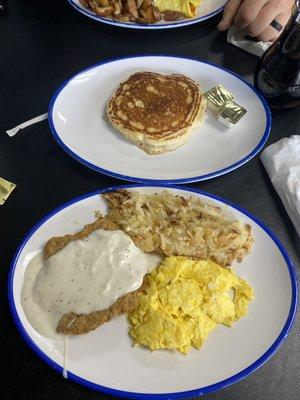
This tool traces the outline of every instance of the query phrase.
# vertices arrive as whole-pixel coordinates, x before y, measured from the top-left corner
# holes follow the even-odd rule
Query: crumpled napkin
[[[260,57],[261,57],[266,50],[271,46],[272,42],[257,42],[247,39],[247,34],[239,30],[234,26],[230,26],[232,27],[228,30],[227,37],[227,41],[232,44],[243,49],[248,52]]]
[[[299,236],[300,236],[300,135],[294,135],[289,138],[284,138],[266,148],[261,155],[261,159],[276,190],[281,199],[290,218],[294,225]]]

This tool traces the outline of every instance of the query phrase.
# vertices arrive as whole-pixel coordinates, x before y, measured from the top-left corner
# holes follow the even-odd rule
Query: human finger
[[[278,17],[283,11],[282,9],[278,9],[273,7],[270,2],[268,4],[264,6],[256,18],[255,21],[246,27],[245,30],[250,36],[255,37],[259,36],[263,32],[270,26],[271,22],[275,19],[279,22]]]
[[[231,25],[232,25],[236,14],[241,4],[242,4],[242,0],[230,0],[224,8],[222,20],[220,22],[217,27],[220,31],[223,31],[229,29]]]
[[[260,41],[265,41],[263,42],[271,41],[275,41],[281,33],[282,31],[279,32],[271,26],[268,26],[263,32],[258,35],[257,39]],[[275,19],[284,27],[287,23],[290,18],[291,14],[290,12],[286,13],[283,13],[278,15]]]
[[[247,0],[243,1],[235,17],[234,21],[234,25],[238,28],[242,30],[253,23],[256,19],[262,9],[268,2],[268,0]],[[274,4],[274,1],[269,2]]]

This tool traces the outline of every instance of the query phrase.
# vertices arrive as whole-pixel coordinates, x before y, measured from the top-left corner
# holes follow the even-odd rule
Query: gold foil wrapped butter
[[[204,94],[207,100],[207,104],[210,109],[215,112],[217,119],[223,124],[228,127],[230,127],[237,123],[246,113],[248,111],[233,101],[234,95],[221,85],[217,85],[209,90]]]
[[[0,178],[0,205],[3,205],[6,200],[9,196],[16,186],[15,184],[5,180],[6,179]]]
[[[217,119],[226,126],[229,127],[239,122],[242,117],[246,114],[247,110],[238,104],[233,101],[227,101],[220,109],[217,114]]]
[[[218,112],[223,105],[228,101],[232,101],[234,97],[233,94],[226,89],[221,85],[218,85],[207,91],[204,95],[206,97],[207,101],[207,106],[215,112]]]

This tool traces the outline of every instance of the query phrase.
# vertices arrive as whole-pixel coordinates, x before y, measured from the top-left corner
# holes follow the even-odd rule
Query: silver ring
[[[271,25],[276,31],[280,32],[283,28],[283,26],[275,19],[270,23],[270,27]]]

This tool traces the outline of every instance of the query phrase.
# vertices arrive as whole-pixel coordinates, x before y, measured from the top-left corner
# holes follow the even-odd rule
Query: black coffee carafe
[[[254,83],[256,87],[264,96],[271,107],[278,108],[291,108],[300,105],[300,0],[297,0],[293,9],[292,15],[287,25],[280,36],[264,54],[258,64],[254,76]]]

